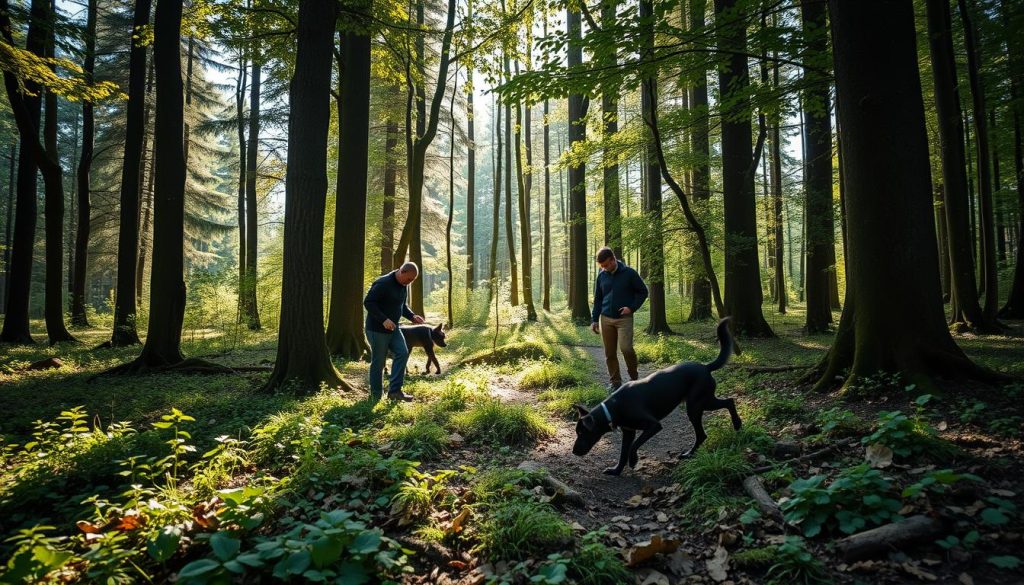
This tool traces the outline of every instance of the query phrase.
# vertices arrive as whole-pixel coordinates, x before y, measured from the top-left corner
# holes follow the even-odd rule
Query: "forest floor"
[[[813,394],[800,378],[826,351],[832,336],[802,334],[799,306],[788,315],[770,317],[778,338],[741,340],[744,352],[716,374],[719,395],[736,398],[745,428],[735,433],[724,413],[707,413],[708,440],[694,459],[677,460],[693,441],[693,429],[679,410],[663,420],[664,430],[643,447],[638,467],[613,478],[600,471],[617,460],[620,434],[609,434],[584,458],[573,456],[575,402],[592,406],[604,398],[608,381],[598,337],[559,314],[542,314],[541,322],[490,328],[455,328],[440,355],[443,374],[423,374],[424,354],[414,349],[406,388],[417,400],[407,405],[365,401],[365,362],[337,362],[357,395],[325,389],[311,396],[259,393],[265,371],[206,376],[95,377],[136,354],[138,348],[92,350],[110,333],[102,328],[78,330],[82,345],[0,347],[0,518],[0,582],[141,580],[207,583],[245,574],[244,580],[437,583],[915,583],[1022,583],[1024,519],[1024,381],[996,388],[962,381],[941,382],[927,395],[886,374],[841,394]],[[275,333],[197,329],[185,332],[184,351],[231,366],[267,366],[274,357]],[[709,361],[718,351],[713,322],[673,324],[676,336],[636,335],[642,376],[681,360]],[[1020,322],[1005,337],[956,337],[969,356],[990,368],[1024,380],[1024,339]],[[853,545],[893,527],[902,533],[923,525],[919,538],[859,554]],[[780,512],[758,507],[743,485],[756,477]],[[30,363],[55,357],[57,368],[29,371]]]

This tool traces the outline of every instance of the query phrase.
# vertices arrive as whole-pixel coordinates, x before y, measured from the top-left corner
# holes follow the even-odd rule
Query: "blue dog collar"
[[[612,418],[608,409],[603,401],[599,404],[602,410],[611,429],[617,429],[616,425],[613,423]]]

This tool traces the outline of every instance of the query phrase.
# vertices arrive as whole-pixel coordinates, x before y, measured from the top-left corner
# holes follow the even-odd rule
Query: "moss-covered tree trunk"
[[[937,120],[941,151],[942,184],[944,217],[949,256],[952,312],[951,323],[955,326],[980,331],[995,331],[994,325],[984,314],[978,300],[970,225],[971,209],[969,205],[962,120],[949,3],[942,0],[930,0],[926,3],[929,43],[934,83]]]
[[[327,136],[330,118],[330,91],[333,54],[332,41],[338,9],[336,0],[299,0],[295,67],[289,90],[288,165],[285,182],[284,248],[282,270],[281,312],[276,359],[274,369],[264,389],[272,390],[292,382],[296,391],[306,393],[316,392],[321,385],[348,387],[332,364],[325,338],[323,323],[323,236],[327,183]]]
[[[842,140],[848,238],[847,302],[818,388],[830,387],[839,373],[848,369],[847,386],[881,371],[902,373],[911,381],[926,385],[932,376],[989,376],[964,355],[952,338],[945,324],[939,279],[936,233],[934,228],[927,140],[915,42],[913,6],[909,3],[877,1],[853,2],[831,0],[838,115],[843,134]]]
[[[114,317],[111,345],[117,347],[139,343],[136,325],[137,303],[136,279],[139,260],[139,200],[141,163],[146,122],[144,117],[147,47],[143,44],[144,30],[149,25],[151,0],[136,0],[133,22],[134,34],[129,59],[128,102],[126,109],[125,142],[121,177],[117,264]]]
[[[590,323],[590,308],[588,302],[587,265],[591,254],[587,254],[586,195],[585,164],[581,161],[568,168],[569,207],[568,211],[570,260],[569,264],[570,292],[569,297],[572,319],[579,324]],[[586,138],[585,118],[589,103],[583,95],[574,93],[568,96],[568,138],[571,151],[578,142],[581,147]],[[570,68],[577,67],[582,63],[581,16],[579,11],[567,10],[567,19],[568,45],[567,63]]]
[[[758,254],[754,177],[756,162],[752,152],[751,110],[746,92],[749,85],[749,75],[747,59],[747,16],[735,0],[715,0],[716,30],[719,49],[724,53],[720,61],[719,76],[722,97],[721,108],[722,113],[721,134],[723,169],[725,251],[725,307],[737,334],[759,337],[770,337],[775,335],[763,315],[762,306],[763,301]]]
[[[94,108],[91,101],[84,101],[82,107],[82,143],[79,163],[77,170],[77,224],[75,238],[71,293],[71,322],[74,326],[85,327],[89,325],[86,313],[86,284],[88,264],[88,250],[91,226],[91,190],[90,177],[94,146],[95,124]],[[85,56],[83,70],[86,79],[91,82],[94,74],[97,9],[97,0],[88,0],[85,39]]]
[[[830,103],[830,81],[827,74],[830,63],[827,40],[826,7],[823,2],[808,2],[801,5],[803,32],[808,52],[804,75],[807,84],[802,96],[805,119],[805,206],[806,252],[805,293],[806,305],[805,330],[809,333],[819,333],[827,330],[833,321],[831,297],[831,273],[835,272],[834,253],[833,185]]]
[[[360,359],[369,348],[364,332],[362,297],[364,293],[364,274],[367,195],[370,111],[370,64],[371,44],[364,18],[353,18],[352,29],[342,35],[339,63],[340,82],[338,103],[339,121],[338,164],[336,188],[336,209],[330,302],[326,339],[330,353],[353,360]]]

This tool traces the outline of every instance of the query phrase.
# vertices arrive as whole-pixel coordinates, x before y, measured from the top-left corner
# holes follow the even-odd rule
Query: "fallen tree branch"
[[[850,437],[836,442],[826,447],[806,454],[801,456],[761,466],[753,469],[751,473],[758,474],[763,473],[782,465],[790,464],[815,458],[828,453],[844,446],[854,443],[858,439],[855,437]]]
[[[761,373],[785,372],[806,369],[813,366],[807,365],[784,365],[782,366],[738,366],[742,369],[754,374]]]
[[[837,541],[837,548],[847,562],[894,550],[898,550],[902,547],[918,541],[933,538],[943,529],[942,521],[927,516],[917,515],[905,519],[899,522],[889,524],[849,536]]]
[[[535,461],[528,460],[521,463],[517,468],[521,470],[531,472],[538,472],[542,474],[541,482],[549,489],[555,493],[556,497],[573,506],[581,507],[585,505],[585,501],[580,493],[560,480],[552,476],[548,470]]]
[[[751,475],[743,480],[742,484],[745,490],[755,501],[763,513],[780,523],[784,523],[784,518],[778,505],[767,491],[759,477],[755,475]]]

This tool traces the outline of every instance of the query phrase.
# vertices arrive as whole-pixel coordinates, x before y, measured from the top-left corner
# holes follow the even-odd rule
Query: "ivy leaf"
[[[1001,510],[997,508],[985,508],[980,515],[983,522],[995,526],[1006,524],[1009,520],[1005,513]]]
[[[318,568],[322,568],[328,566],[336,561],[340,556],[343,549],[343,543],[338,539],[325,536],[320,538],[313,542],[311,549],[311,556],[313,564]]]
[[[370,554],[379,550],[381,542],[381,536],[378,532],[372,531],[365,531],[358,536],[348,548],[354,554]]]
[[[181,527],[170,525],[162,528],[160,532],[147,543],[147,552],[151,558],[158,562],[163,562],[170,558],[177,550],[180,542],[181,534]]]
[[[988,562],[1002,569],[1015,569],[1021,566],[1021,561],[1018,557],[1010,555],[1006,555],[1002,556],[993,556],[988,558]]]
[[[216,532],[211,536],[210,541],[211,546],[216,557],[222,561],[230,560],[236,556],[240,548],[240,541],[223,532]]]
[[[211,559],[201,559],[192,562],[184,566],[178,574],[178,579],[191,578],[197,577],[219,568],[221,566],[219,562]]]

